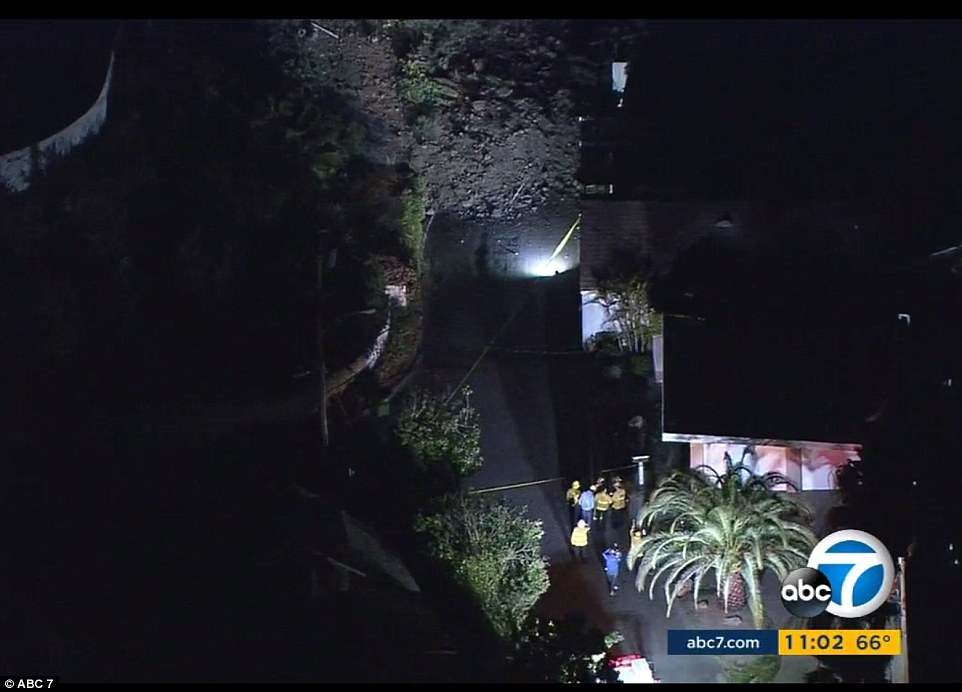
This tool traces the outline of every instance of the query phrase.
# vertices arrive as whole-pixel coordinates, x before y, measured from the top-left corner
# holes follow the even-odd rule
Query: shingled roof
[[[675,257],[699,240],[708,237],[719,237],[737,242],[751,243],[756,242],[761,213],[758,206],[749,202],[725,200],[642,201],[611,199],[583,200],[580,242],[581,290],[592,290],[607,277],[648,265],[657,273],[669,270]]]
[[[793,328],[757,321],[683,318],[666,316],[664,324],[664,432],[673,434],[830,443],[859,443],[865,438],[866,420],[879,410],[888,392],[886,375],[896,372],[893,348],[896,319],[871,329],[832,322],[799,324]]]
[[[649,236],[645,201],[583,200],[581,207],[580,242],[580,284],[582,290],[591,290],[622,265],[631,265],[649,254]]]

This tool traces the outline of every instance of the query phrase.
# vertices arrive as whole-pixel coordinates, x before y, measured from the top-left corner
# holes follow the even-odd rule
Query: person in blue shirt
[[[617,580],[619,575],[621,562],[623,558],[623,554],[616,542],[601,555],[604,561],[605,571],[609,587],[609,595],[613,596],[615,591],[618,590]]]
[[[596,486],[592,485],[589,489],[583,490],[580,496],[579,501],[581,509],[581,518],[585,521],[590,529],[594,518],[596,502],[595,501],[595,494]]]

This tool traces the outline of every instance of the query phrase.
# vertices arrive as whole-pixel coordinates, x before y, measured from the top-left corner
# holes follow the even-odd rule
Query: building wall
[[[758,477],[770,472],[780,473],[790,480],[799,490],[832,490],[837,487],[836,472],[850,460],[859,458],[857,451],[821,448],[809,446],[754,445],[754,454],[746,453],[746,444],[718,443],[703,443],[693,442],[691,446],[691,468],[704,470],[711,469],[720,474],[725,472],[728,461],[726,452],[732,463],[745,463]],[[792,490],[788,487],[781,487],[777,490]]]
[[[664,362],[663,355],[664,351],[663,344],[663,335],[659,334],[652,337],[652,351],[654,363],[655,383],[663,383],[664,373]]]
[[[31,146],[0,156],[0,183],[15,192],[21,192],[28,188],[33,177],[59,158],[63,157],[84,141],[97,134],[102,127],[107,115],[108,96],[111,85],[114,57],[112,54],[102,89],[96,101],[83,115],[59,132]]]
[[[609,331],[613,328],[608,324],[609,314],[605,307],[596,301],[597,296],[596,292],[588,290],[581,290],[581,299],[582,343],[587,348],[594,337],[601,332]]]

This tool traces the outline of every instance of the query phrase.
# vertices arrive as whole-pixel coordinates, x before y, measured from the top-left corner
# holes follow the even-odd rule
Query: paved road
[[[577,355],[580,327],[577,270],[550,277],[524,276],[534,257],[548,256],[577,213],[564,206],[511,225],[483,227],[447,222],[433,224],[430,251],[434,277],[424,341],[424,366],[419,384],[458,385],[466,375],[482,422],[483,468],[468,484],[477,489],[548,479],[563,479],[493,494],[527,507],[530,515],[545,524],[544,552],[550,560],[551,587],[537,607],[541,613],[557,617],[577,611],[604,631],[618,630],[626,638],[618,648],[621,653],[643,653],[653,662],[656,675],[666,682],[716,681],[722,668],[716,656],[667,656],[665,629],[721,626],[717,608],[697,613],[690,602],[676,610],[666,622],[663,600],[638,594],[626,573],[615,596],[609,596],[600,560],[594,556],[584,563],[574,563],[568,551],[569,527],[563,497],[568,478],[588,478],[599,461],[591,457],[584,390],[584,357]],[[814,667],[812,660],[798,658],[784,665],[778,680],[801,681],[802,673]],[[626,535],[602,537],[594,533],[595,555],[613,540],[625,541]],[[494,344],[485,357],[478,360],[487,345]]]
[[[467,380],[482,421],[483,469],[468,482],[472,488],[487,488],[554,478],[547,483],[492,493],[528,508],[530,516],[543,522],[545,533],[543,548],[551,564],[552,586],[541,607],[543,613],[564,614],[553,603],[564,603],[585,614],[605,630],[618,629],[626,635],[625,652],[640,650],[640,617],[622,591],[610,600],[599,562],[572,566],[568,548],[569,526],[563,496],[569,478],[588,479],[592,462],[583,385],[585,358],[580,352],[580,320],[577,270],[548,277],[526,276],[532,266],[551,254],[578,214],[573,207],[563,207],[501,227],[434,223],[431,250],[434,279],[426,328],[421,384],[457,385],[476,362]],[[569,267],[578,247],[574,245],[561,255]],[[488,344],[491,348],[483,359],[477,360]]]

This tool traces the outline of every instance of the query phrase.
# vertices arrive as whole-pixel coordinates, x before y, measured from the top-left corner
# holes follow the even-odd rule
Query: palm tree
[[[810,509],[787,493],[774,491],[779,487],[794,487],[782,474],[753,475],[741,464],[729,466],[723,475],[707,467],[673,473],[654,493],[641,514],[641,523],[649,532],[628,554],[629,570],[640,562],[636,583],[639,591],[644,590],[650,575],[649,598],[653,598],[655,585],[663,578],[668,617],[675,600],[687,581],[693,581],[693,597],[696,603],[701,583],[712,570],[715,574],[716,591],[727,612],[740,609],[747,603],[758,627],[762,626],[764,615],[760,586],[762,574],[770,567],[782,580],[791,571],[805,565],[816,541],[811,529],[812,514]]]

